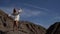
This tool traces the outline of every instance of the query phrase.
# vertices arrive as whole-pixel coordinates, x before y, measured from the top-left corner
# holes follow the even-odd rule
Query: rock
[[[19,21],[19,26],[18,31],[13,31],[13,21],[15,21],[4,12],[1,10],[0,11],[0,31],[5,32],[7,34],[45,34],[46,30],[45,28],[39,25],[37,25],[31,22],[25,21]]]
[[[46,34],[60,34],[60,22],[56,22],[56,23],[52,25],[47,29]]]
[[[5,32],[1,31],[0,30],[0,34],[7,34]]]

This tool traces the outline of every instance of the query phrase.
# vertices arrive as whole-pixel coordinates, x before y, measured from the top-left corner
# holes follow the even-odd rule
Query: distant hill
[[[60,22],[57,22],[55,23],[48,28],[46,32],[46,34],[60,34]]]
[[[8,17],[8,16],[4,11],[0,10],[0,34],[45,34],[46,30],[45,28],[39,25],[37,25],[27,21],[20,21],[19,24],[19,31],[13,31],[13,22],[14,20],[10,17]]]

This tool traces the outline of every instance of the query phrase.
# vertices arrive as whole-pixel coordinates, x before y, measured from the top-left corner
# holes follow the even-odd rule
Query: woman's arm
[[[14,17],[13,14],[8,14],[8,17],[12,17],[13,18]]]
[[[18,13],[19,15],[22,11],[21,7],[20,10],[19,9]]]
[[[11,14],[8,14],[8,16],[11,16]]]

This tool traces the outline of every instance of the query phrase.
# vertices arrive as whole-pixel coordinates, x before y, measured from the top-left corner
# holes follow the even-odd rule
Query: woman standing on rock
[[[13,29],[14,30],[16,26],[16,30],[18,30],[18,26],[19,18],[21,16],[19,16],[22,11],[22,9],[19,9],[17,12],[16,9],[14,7],[12,15],[14,20]],[[9,16],[11,16],[10,14]]]

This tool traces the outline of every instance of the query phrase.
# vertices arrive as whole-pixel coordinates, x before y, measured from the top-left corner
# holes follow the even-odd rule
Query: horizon
[[[56,22],[60,22],[60,1],[59,3],[60,0],[0,0],[0,9],[1,9],[6,12],[6,13],[11,14],[13,10],[13,8],[22,8],[23,12],[22,11],[21,15],[20,19],[21,18],[20,20],[28,21],[32,22],[36,24],[38,24],[46,28],[48,28],[48,27]]]

